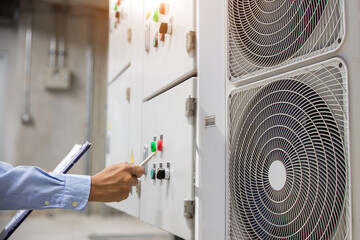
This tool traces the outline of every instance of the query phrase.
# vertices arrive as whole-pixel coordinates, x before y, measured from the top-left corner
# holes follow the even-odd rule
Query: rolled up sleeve
[[[0,162],[0,210],[18,210],[22,209],[26,210],[37,209],[42,209],[59,208],[77,210],[84,210],[87,204],[90,191],[91,180],[90,176],[82,175],[47,173],[41,169],[36,167],[23,166],[15,167],[15,168],[8,164]]]

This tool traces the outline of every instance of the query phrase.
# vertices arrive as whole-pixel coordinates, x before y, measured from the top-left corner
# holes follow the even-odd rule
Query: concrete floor
[[[12,236],[10,239],[15,240],[88,240],[173,240],[173,236],[151,225],[141,222],[136,218],[123,214],[119,214],[112,216],[105,217],[97,215],[89,215],[72,211],[47,210],[46,212],[38,211],[33,212],[23,223]],[[14,212],[10,211],[0,212],[0,226],[2,230],[9,219],[13,216]]]

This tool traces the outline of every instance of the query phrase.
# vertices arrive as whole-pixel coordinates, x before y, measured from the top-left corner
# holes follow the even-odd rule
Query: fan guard
[[[228,72],[232,81],[254,76],[295,62],[303,60],[332,51],[338,48],[344,36],[343,0],[281,0],[277,1],[263,0],[228,0]]]
[[[228,219],[227,223],[228,239],[337,239],[349,239],[350,228],[348,130],[347,89],[345,67],[341,60],[335,59],[268,80],[242,87],[232,92],[229,99],[228,165],[227,174],[228,181],[227,212]],[[274,189],[269,180],[269,169],[274,162],[281,162],[286,169],[286,180],[282,189]]]

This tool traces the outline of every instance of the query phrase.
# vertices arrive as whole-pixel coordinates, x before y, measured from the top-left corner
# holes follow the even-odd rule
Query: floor
[[[151,225],[141,222],[136,218],[123,214],[105,217],[98,215],[88,215],[81,213],[70,211],[60,211],[54,210],[54,211],[43,213],[41,211],[33,212],[23,223],[11,237],[12,240],[60,240],[170,240],[175,239],[171,235]],[[15,212],[0,212],[0,228],[2,229]]]

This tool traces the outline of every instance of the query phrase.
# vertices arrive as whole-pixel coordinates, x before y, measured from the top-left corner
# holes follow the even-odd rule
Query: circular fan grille
[[[244,74],[246,74],[263,69],[266,69],[286,63],[291,59],[300,56],[305,59],[309,53],[316,51],[321,51],[315,54],[320,54],[330,45],[341,41],[340,30],[342,12],[340,9],[340,1],[336,0],[281,0],[277,1],[263,0],[257,0],[253,1],[245,0],[228,0],[228,22],[229,48],[228,52],[230,73],[233,77],[240,77]]]
[[[344,223],[345,207],[347,203],[348,177],[348,163],[346,147],[343,141],[343,124],[339,125],[338,116],[334,116],[334,111],[327,101],[310,86],[296,79],[288,78],[271,82],[258,89],[248,102],[240,108],[240,94],[231,97],[230,130],[230,147],[228,171],[229,191],[229,206],[228,211],[230,227],[229,232],[230,239],[333,239],[339,229],[343,232],[340,239],[345,239],[348,226]],[[271,166],[274,162],[283,164],[286,172],[286,180],[281,189],[275,189],[271,184],[269,173]]]

